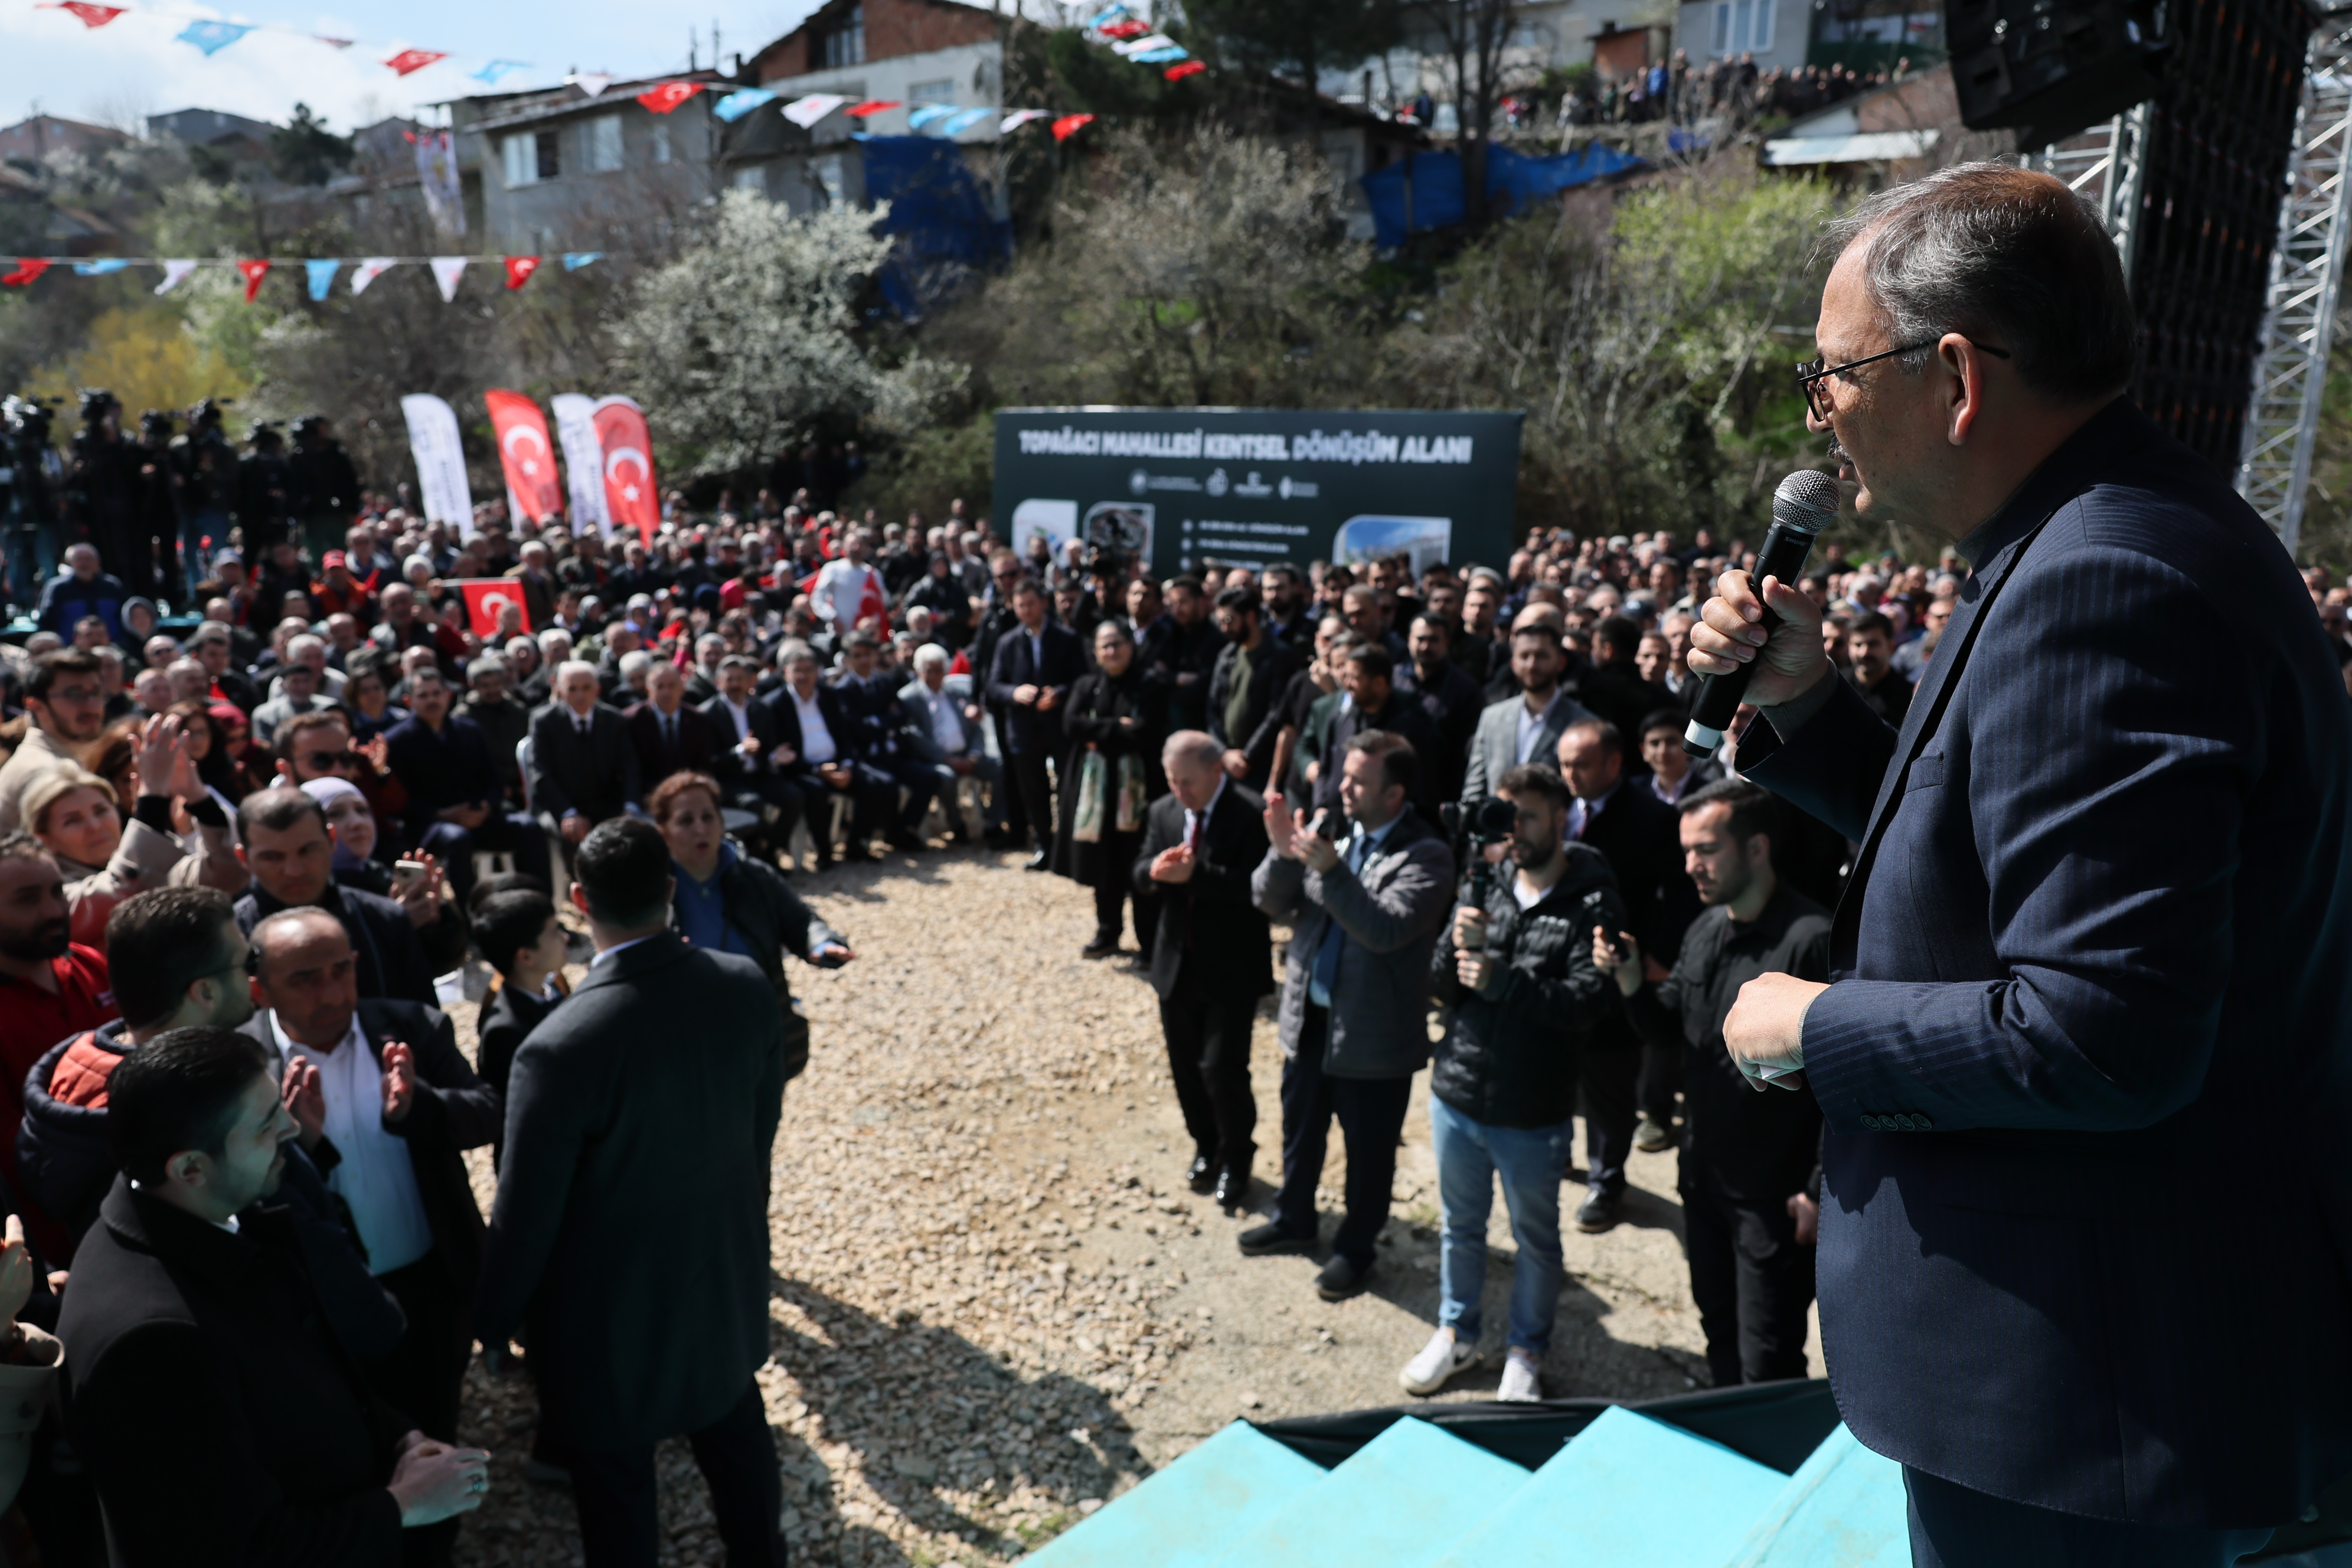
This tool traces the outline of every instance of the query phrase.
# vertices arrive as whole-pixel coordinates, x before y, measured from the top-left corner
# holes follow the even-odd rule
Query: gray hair
[[[641,649],[624,654],[619,660],[617,668],[624,681],[633,682],[637,676],[647,669],[654,662],[651,655]]]
[[[559,647],[567,651],[573,646],[570,633],[560,627],[549,627],[537,634],[538,645],[543,658],[554,658],[558,657],[555,651]]]
[[[821,663],[812,645],[803,640],[793,639],[781,644],[774,658],[779,669],[793,663],[803,661]]]
[[[925,643],[917,648],[913,656],[913,666],[919,671],[935,666],[945,669],[950,663],[950,656],[944,647],[935,643]]]
[[[1212,736],[1202,731],[1185,730],[1172,732],[1164,743],[1162,756],[1163,767],[1187,758],[1205,767],[1221,767],[1223,749]]]
[[[2046,396],[2068,402],[2101,401],[2124,390],[2137,368],[2138,326],[2116,250],[2086,203],[2060,181],[2006,163],[1979,162],[1949,166],[1915,182],[1881,190],[1825,226],[1823,249],[1835,255],[1864,244],[1864,277],[1868,294],[1884,316],[1893,346],[1928,345],[1950,332],[2011,355],[2021,382]],[[1898,360],[1906,374],[1917,374],[1928,363],[1928,347]]]
[[[559,687],[575,674],[583,674],[593,680],[598,679],[595,666],[583,660],[571,659],[559,664],[554,679]]]

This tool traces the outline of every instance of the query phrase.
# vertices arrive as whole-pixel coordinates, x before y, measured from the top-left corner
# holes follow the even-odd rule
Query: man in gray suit
[[[685,1435],[709,1486],[718,1534],[737,1568],[782,1568],[782,1478],[755,1373],[770,1353],[768,1205],[770,1162],[786,1075],[777,992],[750,959],[689,945],[668,926],[674,889],[669,847],[650,821],[625,816],[596,826],[578,849],[572,900],[588,921],[597,955],[573,993],[521,1042],[509,1073],[504,1154],[478,1293],[477,1333],[485,1344],[527,1342],[546,1434],[571,1470],[586,1563],[653,1568],[659,1542],[655,1445]]]
[[[950,657],[940,645],[926,644],[918,649],[913,659],[917,679],[898,689],[898,699],[905,718],[905,738],[917,757],[939,774],[939,797],[946,808],[950,832],[959,843],[969,837],[956,797],[957,782],[967,775],[979,778],[986,786],[983,829],[991,847],[1000,847],[1004,834],[1003,764],[985,752],[977,703],[959,700],[943,689]]]
[[[1253,899],[1266,916],[1291,925],[1277,1030],[1286,1058],[1282,1081],[1284,1175],[1274,1218],[1237,1238],[1245,1254],[1307,1250],[1318,1234],[1315,1198],[1331,1119],[1339,1117],[1346,1147],[1345,1215],[1316,1288],[1324,1300],[1340,1300],[1365,1289],[1389,1210],[1397,1147],[1415,1072],[1428,1062],[1429,961],[1453,900],[1454,863],[1442,835],[1409,806],[1418,759],[1402,737],[1378,730],[1355,736],[1347,745],[1341,773],[1342,823],[1319,815],[1311,831],[1300,827],[1281,795],[1274,796],[1265,815],[1270,849],[1252,878]]]
[[[1559,687],[1569,658],[1555,623],[1524,613],[1510,637],[1511,668],[1520,686],[1520,694],[1486,707],[1481,713],[1470,750],[1461,800],[1465,807],[1493,794],[1495,783],[1514,766],[1552,763],[1560,733],[1573,723],[1590,721],[1594,716]]]

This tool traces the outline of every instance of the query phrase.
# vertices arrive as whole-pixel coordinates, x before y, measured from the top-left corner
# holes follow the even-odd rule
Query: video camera
[[[1486,908],[1496,870],[1485,853],[1489,847],[1509,841],[1517,828],[1517,810],[1510,802],[1491,795],[1481,798],[1465,809],[1457,803],[1445,803],[1439,808],[1444,826],[1456,847],[1457,862],[1469,867],[1470,904],[1482,910]]]

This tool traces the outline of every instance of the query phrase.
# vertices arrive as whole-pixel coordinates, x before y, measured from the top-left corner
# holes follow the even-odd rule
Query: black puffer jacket
[[[1591,961],[1592,927],[1627,919],[1609,863],[1597,849],[1570,842],[1569,868],[1540,902],[1522,911],[1513,891],[1514,868],[1498,867],[1486,907],[1486,951],[1504,964],[1505,973],[1492,996],[1481,996],[1460,984],[1451,912],[1432,956],[1432,993],[1445,1013],[1445,1035],[1435,1049],[1430,1090],[1455,1110],[1482,1123],[1516,1128],[1547,1127],[1564,1121],[1574,1112],[1583,1044],[1596,1023],[1620,1005],[1613,983]]]

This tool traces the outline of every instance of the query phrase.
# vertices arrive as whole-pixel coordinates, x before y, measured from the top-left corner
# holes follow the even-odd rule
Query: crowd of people
[[[493,1371],[534,1378],[541,1410],[530,1472],[572,1485],[591,1565],[655,1560],[654,1442],[690,1434],[732,1563],[782,1562],[775,1459],[752,1374],[766,1352],[768,1146],[811,1045],[784,959],[835,966],[855,955],[794,889],[835,866],[979,842],[1087,887],[1097,917],[1083,961],[1135,949],[1159,1005],[1194,1189],[1235,1210],[1257,1204],[1251,1020],[1274,994],[1284,1059],[1277,1184],[1244,1253],[1318,1248],[1317,1188],[1335,1119],[1348,1152],[1343,1212],[1315,1288],[1336,1301],[1371,1281],[1413,1074],[1429,1066],[1443,1223],[1440,1328],[1400,1381],[1428,1394],[1477,1359],[1486,1220],[1498,1177],[1517,1247],[1502,1397],[1534,1399],[1561,1281],[1562,1183],[1583,1184],[1568,1222],[1591,1234],[1618,1224],[1633,1158],[1677,1151],[1693,1292],[1717,1384],[1802,1374],[1822,1118],[1808,1094],[1753,1095],[1723,1049],[1723,1020],[1744,981],[1769,971],[1822,979],[1848,841],[1679,742],[1697,684],[1685,663],[1697,605],[1744,542],[1538,531],[1500,564],[1220,563],[1160,580],[1136,560],[1034,537],[1016,552],[980,517],[854,519],[766,495],[621,541],[483,518],[465,537],[374,500],[319,553],[293,531],[202,556],[182,619],[127,585],[83,540],[43,586],[39,630],[6,657],[0,795],[0,1112],[6,1132],[0,1387],[65,1363],[74,1461],[94,1485],[118,1563],[440,1560],[489,1482],[486,1454],[458,1442],[458,1388],[478,1342]],[[1850,561],[1832,544],[1806,578],[1831,656],[1872,710],[1898,721],[1960,593],[1959,562]],[[34,1433],[0,1426],[0,1486],[33,1468],[29,1523],[69,1562],[76,1494]],[[489,976],[471,1062],[446,1014],[472,965]],[[499,1169],[492,1212],[478,1211],[460,1156],[487,1146]],[[2350,594],[2309,580],[2341,659]],[[503,584],[495,625],[478,624],[462,583]],[[662,1260],[614,1261],[658,1233]]]
[[[1694,66],[1686,50],[1677,49],[1672,58],[1623,75],[1593,72],[1580,77],[1560,99],[1556,119],[1559,128],[1665,121],[1681,127],[1720,119],[1740,127],[1760,120],[1799,118],[1899,80],[1911,69],[1908,58],[1898,59],[1891,68],[1859,73],[1844,64],[1759,68],[1752,52],[1717,55]],[[1524,124],[1529,110],[1517,98],[1507,100],[1507,114],[1514,126]]]

